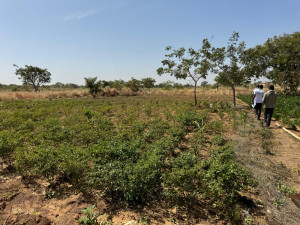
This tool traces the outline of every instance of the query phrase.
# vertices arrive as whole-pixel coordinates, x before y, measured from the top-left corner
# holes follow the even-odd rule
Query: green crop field
[[[212,203],[215,211],[230,218],[234,217],[237,192],[248,186],[250,179],[248,173],[237,164],[230,144],[223,135],[225,127],[222,121],[226,115],[233,120],[238,120],[236,113],[227,103],[219,101],[202,101],[197,107],[193,107],[193,102],[183,97],[178,96],[157,98],[148,96],[93,99],[22,100],[5,101],[1,103],[0,120],[0,155],[13,165],[22,176],[39,176],[50,179],[54,176],[58,176],[71,184],[80,191],[86,191],[92,189],[102,191],[107,198],[125,202],[130,205],[145,204],[156,196],[167,202],[183,203],[190,206],[196,199],[203,198]],[[211,154],[204,156],[201,151],[204,147]]]

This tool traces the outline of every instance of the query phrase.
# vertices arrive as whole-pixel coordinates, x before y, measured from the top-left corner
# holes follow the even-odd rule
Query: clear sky
[[[249,48],[265,42],[268,38],[286,33],[292,33],[300,30],[300,0],[168,0],[0,0],[0,83],[7,84],[13,83],[21,84],[14,72],[13,64],[20,66],[31,65],[46,68],[52,73],[52,82],[84,84],[84,77],[97,77],[103,80],[112,80],[119,79],[128,80],[132,77],[139,79],[146,77],[153,77],[159,82],[169,80],[171,76],[165,75],[159,77],[156,73],[156,69],[161,66],[161,61],[164,57],[166,46],[199,48],[203,38],[211,38],[214,46],[226,46],[227,42],[233,31],[240,32],[240,40],[244,40]],[[209,76],[206,81],[213,82],[214,76]]]

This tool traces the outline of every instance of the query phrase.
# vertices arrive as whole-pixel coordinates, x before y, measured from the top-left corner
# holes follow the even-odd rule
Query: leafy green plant
[[[279,197],[277,198],[273,201],[273,205],[277,208],[279,209],[283,206],[285,201],[284,200],[283,198]]]
[[[51,190],[46,190],[45,195],[44,193],[44,197],[47,199],[50,199],[55,198],[55,192],[54,192]]]
[[[242,126],[243,124],[244,130],[245,128],[248,116],[248,113],[246,112],[242,112],[240,116],[240,121]]]
[[[82,210],[82,211],[84,214],[84,216],[79,219],[78,222],[79,224],[90,225],[99,225],[100,223],[98,222],[99,212],[94,210],[95,206],[96,205],[91,205],[93,206],[87,207],[88,208]]]
[[[247,225],[251,225],[254,224],[254,220],[252,216],[251,215],[247,215],[244,220]]]
[[[277,188],[280,192],[281,193],[287,196],[289,196],[297,193],[296,189],[292,187],[291,187],[283,182],[284,181],[279,181],[277,184]]]
[[[220,135],[215,135],[214,137],[213,135],[212,142],[213,144],[218,145],[220,146],[225,144],[225,141],[224,136]]]

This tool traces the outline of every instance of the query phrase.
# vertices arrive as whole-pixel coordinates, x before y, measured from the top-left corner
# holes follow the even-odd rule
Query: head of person
[[[269,90],[274,90],[274,85],[270,85],[269,88]]]
[[[258,83],[256,87],[259,88],[260,86]]]
[[[260,84],[259,89],[263,89],[263,85],[261,85]]]

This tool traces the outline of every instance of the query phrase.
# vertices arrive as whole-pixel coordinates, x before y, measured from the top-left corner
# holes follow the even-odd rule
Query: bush
[[[213,135],[212,142],[213,144],[221,146],[225,144],[225,141],[224,136],[220,135],[215,135],[214,137]]]
[[[93,77],[95,78],[84,78],[85,80],[85,85],[88,89],[89,87],[89,92],[93,97],[94,98],[95,98],[97,94],[101,91],[100,87],[101,83],[101,81],[96,82],[97,78],[98,77]]]
[[[12,154],[15,150],[19,144],[19,142],[16,137],[14,137],[15,135],[9,131],[5,130],[1,130],[3,131],[0,131],[0,157],[2,157],[6,159],[10,158]]]
[[[163,190],[163,195],[169,200],[175,201],[178,204],[182,203],[193,204],[194,200],[201,195],[202,189],[202,185],[206,184],[202,184],[203,174],[201,170],[199,162],[199,158],[194,157],[193,152],[185,152],[180,154],[177,158],[171,160],[168,164],[168,169],[163,175],[163,184],[162,182]]]

